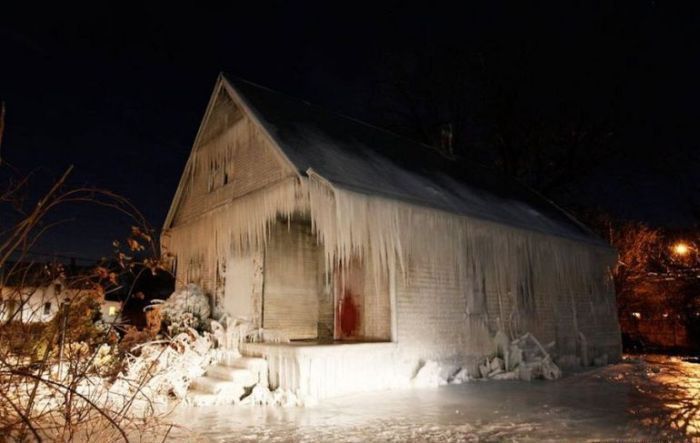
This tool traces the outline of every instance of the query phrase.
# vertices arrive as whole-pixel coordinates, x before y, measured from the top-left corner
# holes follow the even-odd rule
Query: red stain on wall
[[[354,336],[359,325],[359,312],[353,299],[353,295],[348,291],[345,291],[344,295],[339,305],[339,310],[338,317],[340,320],[340,327],[343,337],[349,337]]]

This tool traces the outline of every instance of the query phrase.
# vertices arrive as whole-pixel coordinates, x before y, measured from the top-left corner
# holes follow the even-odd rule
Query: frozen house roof
[[[513,180],[474,164],[466,168],[446,158],[430,147],[351,118],[325,110],[319,107],[240,79],[226,76],[227,81],[296,167],[302,175],[311,170],[337,186],[358,192],[382,196],[450,212],[553,235],[604,245],[602,240],[568,214],[538,194]]]

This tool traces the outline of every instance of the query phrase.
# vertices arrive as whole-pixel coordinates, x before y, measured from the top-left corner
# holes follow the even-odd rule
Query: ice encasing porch
[[[357,392],[391,388],[406,378],[401,376],[397,362],[397,344],[389,342],[335,342],[331,344],[319,344],[315,342],[298,341],[287,343],[243,343],[240,348],[242,354],[251,357],[257,357],[267,359],[270,388],[286,390],[295,394],[302,399],[319,399]]]

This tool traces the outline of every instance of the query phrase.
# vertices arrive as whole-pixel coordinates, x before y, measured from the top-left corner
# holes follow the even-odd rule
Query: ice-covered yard
[[[265,406],[220,406],[180,409],[170,418],[177,424],[169,437],[189,441],[499,441],[505,440],[534,441],[647,439],[652,438],[679,439],[700,438],[700,418],[697,413],[700,402],[700,364],[671,357],[649,356],[642,359],[627,357],[623,363],[565,376],[559,381],[476,381],[430,389],[391,391],[349,396],[325,401],[314,407],[288,408]]]

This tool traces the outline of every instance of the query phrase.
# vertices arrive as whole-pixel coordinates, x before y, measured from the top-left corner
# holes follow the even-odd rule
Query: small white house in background
[[[39,264],[30,264],[15,270],[10,278],[0,278],[0,321],[6,321],[10,319],[26,323],[50,321],[61,310],[61,304],[87,293],[97,296],[97,291],[90,287],[81,288],[72,287],[67,283],[62,271],[58,271],[49,265]],[[100,305],[103,320],[110,322],[118,318],[121,308],[121,303],[117,301],[103,300]]]
[[[256,343],[244,343],[242,353],[268,359],[271,385],[319,397],[390,386],[395,371],[429,360],[471,368],[495,350],[494,336],[514,339],[529,331],[543,343],[553,343],[552,354],[562,360],[589,363],[597,356],[617,360],[622,350],[610,270],[617,253],[563,210],[513,181],[478,167],[457,166],[432,148],[254,84],[222,76],[218,79],[166,220],[162,240],[164,250],[173,254],[178,284],[197,283],[213,295],[218,311],[246,320],[263,331]]]
[[[0,320],[5,321],[9,319],[26,323],[35,322],[43,322],[51,320],[59,310],[61,304],[65,299],[67,294],[64,294],[64,288],[61,280],[57,279],[49,284],[45,284],[40,286],[25,286],[21,287],[10,285],[0,288],[0,297],[2,300],[0,307]]]

